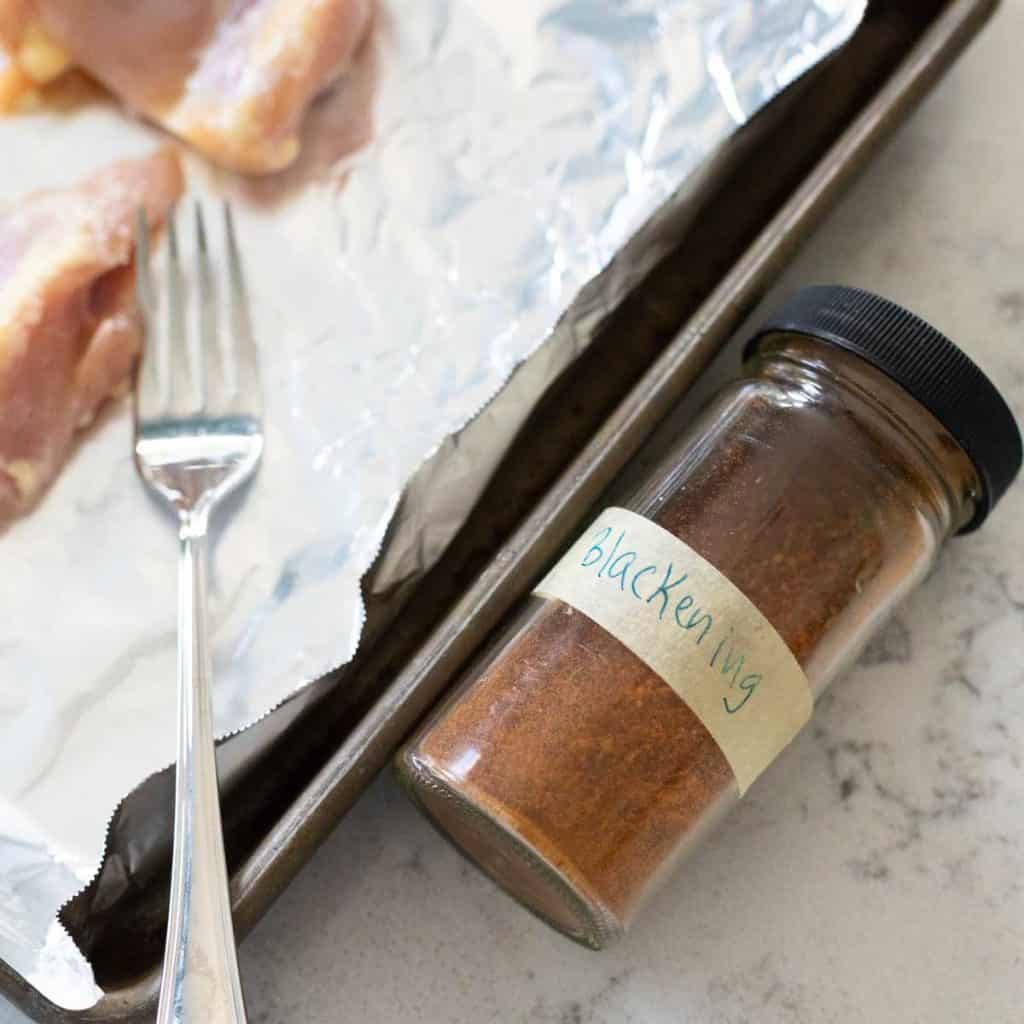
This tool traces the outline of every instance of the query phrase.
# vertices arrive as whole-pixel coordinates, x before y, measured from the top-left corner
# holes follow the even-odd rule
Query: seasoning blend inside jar
[[[626,508],[605,508],[535,590],[531,600],[400,755],[401,776],[432,820],[524,905],[581,943],[600,948],[621,934],[653,889],[807,722],[816,697],[857,654],[878,624],[925,575],[946,537],[978,527],[1020,469],[1022,443],[1011,412],[990,381],[953,343],[911,313],[879,297],[847,287],[815,287],[798,292],[748,343],[747,374],[721,391]]]

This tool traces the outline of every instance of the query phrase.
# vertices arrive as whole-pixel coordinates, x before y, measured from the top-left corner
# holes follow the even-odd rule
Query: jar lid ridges
[[[800,289],[760,326],[745,348],[748,356],[766,335],[781,332],[810,335],[860,356],[894,380],[935,416],[973,461],[985,488],[974,516],[961,533],[977,528],[1017,475],[1022,461],[1021,435],[1008,404],[982,370],[946,336],[919,317],[890,300],[861,289],[835,285],[819,285]]]

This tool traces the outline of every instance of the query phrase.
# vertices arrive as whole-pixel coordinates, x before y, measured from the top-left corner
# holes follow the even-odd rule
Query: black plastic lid
[[[978,527],[1015,478],[1022,462],[1022,441],[1015,419],[1006,402],[987,376],[947,337],[920,318],[895,303],[866,291],[844,286],[821,285],[801,289],[763,323],[744,349],[748,357],[766,335],[779,331],[809,335],[857,354],[894,380],[936,417],[972,460],[984,486],[974,518],[959,532],[967,532]]]

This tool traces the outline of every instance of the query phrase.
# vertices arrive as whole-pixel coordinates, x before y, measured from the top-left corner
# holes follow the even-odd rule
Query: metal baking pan
[[[900,121],[907,116],[993,12],[996,0],[876,0],[850,43],[784,93],[735,135],[706,167],[687,199],[687,224],[677,248],[611,318],[584,358],[549,386],[469,519],[438,565],[418,584],[379,594],[367,580],[368,623],[358,658],[334,677],[317,684],[322,695],[280,738],[270,751],[254,758],[224,797],[224,817],[237,930],[242,936],[253,926],[508,610],[570,539],[587,510],[709,363],[817,222]],[[70,1012],[55,1006],[0,961],[0,992],[42,1022],[138,1022],[153,1019],[166,913],[169,853],[140,862],[128,843],[110,848],[104,871],[131,868],[135,885],[114,905],[96,906],[88,890],[64,909],[63,922],[90,958],[106,997],[88,1012]],[[150,798],[162,789],[169,820],[173,778],[166,772],[147,783]],[[116,814],[128,821],[135,798],[128,797]]]

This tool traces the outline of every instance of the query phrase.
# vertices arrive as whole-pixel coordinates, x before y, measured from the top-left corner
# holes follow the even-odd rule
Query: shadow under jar
[[[722,389],[624,509],[605,509],[398,757],[400,775],[434,823],[518,900],[567,935],[597,949],[618,938],[659,883],[806,721],[816,697],[856,656],[881,621],[925,575],[946,538],[978,526],[1018,472],[1022,443],[1011,413],[987,377],[943,335],[897,305],[857,289],[819,286],[798,292],[750,341],[746,375]]]

